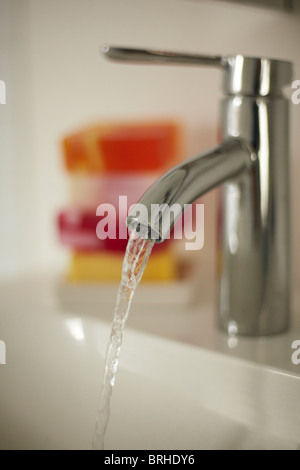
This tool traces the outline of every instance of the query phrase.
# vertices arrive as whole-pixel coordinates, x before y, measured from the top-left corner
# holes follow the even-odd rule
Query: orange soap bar
[[[62,144],[65,167],[68,171],[73,172],[96,173],[101,173],[104,167],[102,155],[98,144],[98,140],[103,133],[107,132],[112,126],[104,124],[102,125],[95,125],[84,128],[67,136],[62,140]]]
[[[180,153],[180,134],[178,125],[169,122],[167,123],[146,124],[129,125],[112,129],[102,134],[98,140],[99,150],[103,157],[105,171],[139,172],[150,171],[156,171],[172,165],[178,160]]]

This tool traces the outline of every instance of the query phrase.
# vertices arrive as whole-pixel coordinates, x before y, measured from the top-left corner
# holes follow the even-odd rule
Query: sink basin
[[[300,376],[217,352],[144,333],[128,328],[125,333],[119,368],[111,404],[111,415],[105,442],[105,449],[298,449],[300,444]],[[104,365],[104,357],[110,330],[109,323],[90,317],[61,311],[49,293],[39,290],[36,294],[37,299],[43,297],[43,302],[33,300],[32,295],[11,288],[12,296],[8,295],[9,288],[5,288],[6,299],[0,317],[0,339],[6,343],[6,365],[0,365],[0,449],[90,449]]]

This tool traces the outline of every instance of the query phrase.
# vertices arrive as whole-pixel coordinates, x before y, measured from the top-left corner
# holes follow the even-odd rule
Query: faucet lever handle
[[[192,54],[173,52],[161,51],[149,49],[142,49],[118,47],[104,45],[101,49],[103,54],[110,59],[118,61],[127,61],[133,63],[146,63],[169,64],[200,65],[222,67],[224,64],[224,58],[221,56]]]
[[[287,61],[281,60],[271,59],[263,57],[247,57],[239,54],[227,56],[194,54],[160,51],[149,49],[140,49],[119,47],[104,45],[101,49],[103,54],[109,59],[121,62],[136,63],[173,64],[214,66],[223,70],[223,91],[225,95],[230,95],[259,96],[263,97],[270,96],[282,96],[282,87],[290,83],[292,76],[292,63]]]

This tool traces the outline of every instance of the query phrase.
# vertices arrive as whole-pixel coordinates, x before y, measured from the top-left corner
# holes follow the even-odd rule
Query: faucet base
[[[287,322],[284,325],[276,326],[273,329],[269,324],[266,328],[255,327],[251,328],[247,325],[239,324],[233,320],[223,321],[220,319],[220,315],[218,315],[218,328],[226,333],[230,336],[257,337],[262,337],[276,335],[284,334],[289,328],[289,322]],[[289,316],[289,314],[286,315]]]
[[[271,99],[243,96],[226,96],[222,102],[222,140],[235,136],[248,144],[253,151],[252,165],[234,179],[227,180],[220,188],[217,230],[217,249],[219,293],[218,308],[220,325],[229,335],[262,336],[282,333],[288,329],[290,312],[290,243],[289,186],[288,101],[281,96],[275,96]]]

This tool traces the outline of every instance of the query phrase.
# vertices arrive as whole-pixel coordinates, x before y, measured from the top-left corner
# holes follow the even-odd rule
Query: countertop
[[[251,338],[245,337],[230,337],[216,327],[216,318],[214,310],[214,286],[209,287],[200,300],[191,303],[164,300],[161,304],[158,297],[155,302],[143,301],[143,286],[140,286],[140,292],[133,304],[127,324],[127,328],[138,330],[161,337],[211,350],[298,375],[300,375],[300,365],[293,364],[291,357],[294,351],[291,346],[294,340],[300,340],[300,319],[299,310],[300,302],[294,299],[291,326],[289,330],[285,333],[268,337]],[[91,298],[89,302],[69,299],[69,302],[62,301],[60,278],[58,274],[38,273],[0,282],[1,310],[6,315],[0,315],[0,339],[6,341],[1,336],[1,325],[8,313],[18,310],[31,308],[50,311],[54,309],[62,315],[77,317],[91,316],[96,317],[108,323],[112,322],[115,295],[117,291],[117,285],[101,286],[96,287],[100,301]],[[172,295],[172,286],[168,286],[169,292]],[[152,289],[155,293],[155,286],[150,287],[150,294]]]

